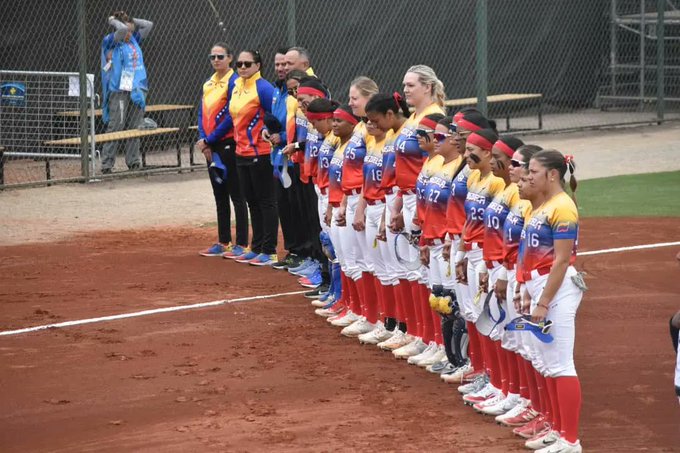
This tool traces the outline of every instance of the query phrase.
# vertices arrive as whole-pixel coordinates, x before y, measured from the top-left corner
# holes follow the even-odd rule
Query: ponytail
[[[567,172],[569,173],[569,187],[571,191],[571,198],[578,207],[576,196],[576,191],[578,186],[578,182],[575,176],[575,170],[576,166],[573,155],[565,155],[565,160],[567,168]]]
[[[401,113],[404,117],[408,117],[410,113],[408,105],[403,97],[397,92],[392,94],[382,93],[378,93],[372,96],[366,105],[365,110],[367,112],[375,112],[384,115],[389,111],[391,111],[396,114]]]

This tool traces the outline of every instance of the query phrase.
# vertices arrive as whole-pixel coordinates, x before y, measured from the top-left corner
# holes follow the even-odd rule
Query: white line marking
[[[577,256],[587,256],[619,252],[637,250],[655,248],[663,247],[674,246],[680,245],[680,241],[675,242],[671,242],[631,246],[615,248],[599,250],[582,252],[577,252]]]
[[[161,308],[101,317],[84,319],[31,327],[9,331],[0,331],[0,336],[7,336],[33,332],[53,328],[60,328],[86,324],[102,322],[157,314],[201,308],[211,307],[239,302],[252,301],[286,296],[304,294],[307,290],[259,296],[253,296],[233,299],[219,300],[210,302]],[[628,251],[672,246],[676,246],[680,245],[680,241],[673,242],[639,245],[583,252],[579,252],[577,256],[587,256]]]
[[[86,324],[130,318],[163,313],[210,307],[239,302],[251,301],[303,294],[308,290],[290,292],[259,296],[244,297],[240,298],[220,300],[202,303],[161,308],[101,317],[69,321],[20,329],[9,331],[0,331],[0,336],[6,336],[27,333],[54,328],[60,328]]]

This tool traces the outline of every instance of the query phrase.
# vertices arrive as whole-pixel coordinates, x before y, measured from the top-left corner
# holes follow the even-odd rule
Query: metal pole
[[[610,51],[611,73],[611,92],[610,94],[615,96],[617,93],[617,76],[618,70],[617,66],[618,62],[617,54],[618,50],[617,31],[618,31],[617,4],[616,0],[611,0],[610,39]]]
[[[296,7],[295,0],[287,0],[287,21],[288,43],[289,47],[296,46]]]
[[[657,23],[656,27],[657,39],[656,61],[657,73],[657,121],[660,125],[664,120],[664,113],[665,107],[664,103],[665,91],[664,71],[665,57],[665,32],[664,28],[665,16],[665,0],[657,0]]]
[[[639,88],[639,94],[640,98],[638,107],[640,111],[644,111],[645,83],[645,61],[646,57],[645,53],[646,33],[646,8],[645,6],[646,0],[640,0],[640,42],[639,57],[640,61]]]
[[[487,11],[487,0],[477,0],[476,7],[476,77],[477,99],[477,107],[481,113],[487,116],[488,112],[487,104],[488,88],[487,82],[488,78],[488,57],[487,50],[488,34]]]
[[[79,95],[80,113],[80,134],[81,144],[80,148],[81,152],[81,175],[87,180],[89,179],[88,124],[88,115],[87,111],[88,107],[87,88],[88,84],[87,77],[87,54],[86,31],[86,15],[85,0],[78,0],[79,31],[79,85],[80,91]]]

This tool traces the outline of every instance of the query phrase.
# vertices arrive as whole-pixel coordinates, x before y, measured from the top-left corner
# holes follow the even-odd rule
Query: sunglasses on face
[[[253,61],[239,61],[237,62],[236,63],[236,67],[239,68],[251,68],[254,63]]]
[[[225,59],[226,57],[226,55],[222,54],[211,54],[210,53],[209,58],[211,61],[215,60],[219,60],[221,61]]]
[[[433,134],[434,132],[434,130],[430,129],[423,129],[419,128],[415,130],[416,135],[417,135],[424,138],[429,138],[429,134]]]
[[[297,88],[291,88],[287,90],[287,92],[289,95],[296,96],[297,94]]]
[[[523,168],[527,168],[527,165],[523,162],[515,159],[511,159],[511,166],[514,168],[518,168],[522,167]]]
[[[452,134],[448,133],[435,132],[434,135],[434,139],[439,142],[443,142],[448,138],[452,136]]]

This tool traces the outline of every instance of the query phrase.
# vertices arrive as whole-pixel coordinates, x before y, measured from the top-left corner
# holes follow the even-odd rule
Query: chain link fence
[[[204,158],[190,146],[198,138],[195,125],[202,84],[212,73],[207,56],[213,43],[224,40],[235,49],[259,49],[264,58],[263,77],[274,80],[273,59],[277,48],[294,45],[306,47],[312,56],[312,66],[338,100],[346,101],[349,82],[358,75],[373,77],[383,91],[399,90],[405,70],[414,63],[432,66],[445,84],[450,112],[474,104],[498,120],[499,129],[537,132],[668,121],[680,118],[680,0],[513,0],[434,0],[419,2],[392,0],[321,2],[317,0],[292,0],[270,1],[198,0],[191,2],[175,0],[4,0],[0,22],[3,32],[0,42],[2,101],[0,105],[0,165],[4,186],[64,179],[110,177],[102,174],[101,151],[107,142],[119,143],[112,176],[159,171],[173,171],[204,168]],[[154,120],[159,128],[140,137],[142,168],[129,171],[125,157],[125,138],[109,137],[102,116],[102,39],[114,31],[107,18],[121,9],[131,16],[154,23],[140,44],[148,76],[145,116]],[[95,104],[86,117],[80,118],[79,98],[68,84],[69,74],[83,72],[94,75],[94,96],[85,100]],[[6,71],[60,73],[65,83],[57,92],[37,95],[32,81]],[[40,117],[26,115],[16,98],[12,101],[9,89],[23,87],[26,100],[39,99]],[[95,146],[78,140],[81,122],[94,137]],[[28,156],[32,153],[81,155],[82,163],[76,158]],[[52,142],[71,138],[79,143],[55,147]],[[17,134],[28,131],[31,139],[17,145]],[[84,62],[79,59],[80,44],[85,41]],[[79,10],[84,14],[84,28],[79,25]],[[125,130],[138,130],[128,123]]]

